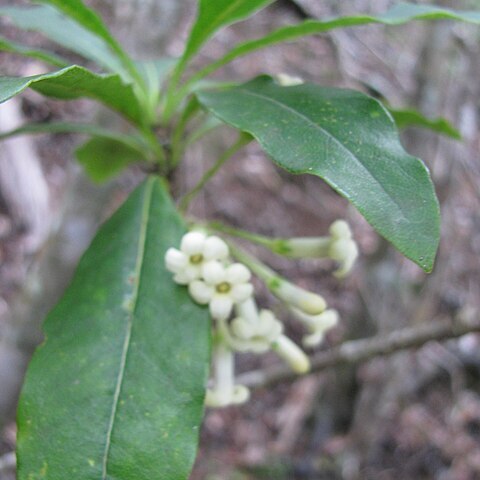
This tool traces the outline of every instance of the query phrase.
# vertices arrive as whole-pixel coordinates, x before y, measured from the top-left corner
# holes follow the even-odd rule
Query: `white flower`
[[[249,398],[250,394],[249,390],[245,386],[239,385],[235,385],[234,380],[234,358],[233,353],[224,343],[220,343],[214,346],[213,358],[214,370],[213,388],[207,389],[205,401],[206,405],[212,407],[223,407],[234,404],[238,404],[246,402]]]
[[[195,280],[190,283],[189,288],[190,294],[195,301],[200,304],[208,304],[212,317],[218,320],[223,320],[229,317],[232,310],[233,305],[244,301],[253,294],[253,286],[249,281],[251,277],[250,271],[243,264],[237,263],[232,264],[226,267],[217,261],[211,261],[204,264],[202,270],[202,274],[203,280]]]
[[[339,268],[333,273],[336,277],[341,278],[345,277],[352,268],[355,261],[358,255],[358,248],[356,243],[352,237],[352,233],[348,223],[343,220],[337,220],[331,224],[329,231],[331,235],[322,237],[301,237],[286,239],[278,239],[272,243],[272,251],[291,258],[330,258],[339,263]]]
[[[310,361],[306,354],[290,339],[284,335],[280,335],[276,341],[272,345],[273,350],[284,360],[288,363],[291,369],[297,373],[307,373],[310,369]]]
[[[305,347],[312,347],[320,344],[323,340],[326,332],[335,326],[338,322],[338,312],[333,309],[329,309],[318,315],[308,315],[297,309],[291,308],[292,311],[298,319],[304,323],[310,332],[308,335],[304,336],[302,342]]]
[[[292,76],[288,74],[284,73],[279,73],[279,74],[275,76],[275,78],[277,82],[280,86],[295,86],[303,84],[304,82],[302,78],[297,76]]]
[[[282,334],[283,326],[276,318],[274,314],[269,310],[262,310],[258,313],[253,297],[235,307],[239,316],[232,321],[230,325],[230,335],[226,338],[234,350],[243,351],[251,351],[257,353],[265,352],[270,349],[273,342]]]
[[[328,251],[328,256],[340,264],[338,269],[333,274],[338,278],[342,278],[346,276],[352,268],[355,261],[358,255],[358,248],[356,242],[353,240],[350,228],[346,222],[342,220],[336,220],[330,227],[331,240]]]
[[[202,268],[205,263],[214,260],[226,260],[229,254],[228,247],[224,241],[216,236],[208,236],[201,232],[189,232],[183,236],[179,250],[175,248],[169,248],[165,255],[165,260],[166,268],[175,275],[173,278],[175,282],[182,285],[186,285],[195,280],[201,277]]]

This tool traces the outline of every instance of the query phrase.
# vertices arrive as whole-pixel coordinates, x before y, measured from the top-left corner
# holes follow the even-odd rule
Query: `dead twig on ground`
[[[320,352],[313,356],[311,362],[312,366],[310,374],[314,374],[331,367],[364,362],[374,357],[393,354],[400,351],[419,347],[430,341],[443,341],[459,337],[472,332],[480,332],[480,318],[473,316],[460,316],[454,320],[441,320],[418,326],[401,329],[386,335],[375,336],[370,338],[345,342],[329,350]],[[295,373],[283,366],[263,370],[252,371],[239,376],[238,383],[242,384],[251,388],[260,388],[286,381],[290,381],[298,377]]]

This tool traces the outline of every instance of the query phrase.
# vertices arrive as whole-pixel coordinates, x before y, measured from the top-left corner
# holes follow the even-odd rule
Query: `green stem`
[[[162,164],[166,167],[166,156],[164,150],[153,131],[149,127],[145,127],[141,129],[142,138],[143,137],[150,147],[156,158],[158,163]]]
[[[207,223],[206,227],[215,231],[247,240],[251,242],[265,247],[269,249],[274,251],[274,244],[281,239],[276,239],[257,234],[247,231],[229,226],[217,221]]]
[[[195,98],[191,98],[184,110],[174,129],[172,136],[172,141],[171,145],[172,153],[172,162],[171,160],[172,167],[175,167],[178,163],[186,147],[186,141],[181,142],[184,140],[184,135],[185,129],[190,119],[195,115],[199,108],[199,105]]]
[[[231,158],[234,154],[246,145],[251,141],[251,137],[242,133],[238,140],[220,156],[213,166],[208,170],[205,173],[195,187],[182,198],[179,204],[180,211],[185,212],[193,199],[203,188],[208,181],[214,176],[227,160]]]
[[[177,95],[177,87],[179,83],[187,63],[181,60],[176,66],[169,81],[165,96],[165,100],[163,112],[162,117],[162,123],[165,124],[170,120],[175,111],[175,110],[179,103]]]
[[[276,272],[260,261],[236,245],[231,242],[227,242],[232,256],[245,265],[266,284],[269,289],[274,290],[284,281]]]

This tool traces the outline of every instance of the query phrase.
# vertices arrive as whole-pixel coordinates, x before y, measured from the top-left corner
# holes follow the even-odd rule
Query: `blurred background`
[[[333,265],[323,261],[290,261],[253,250],[292,281],[322,294],[341,314],[341,321],[321,348],[325,350],[344,341],[387,334],[397,329],[478,317],[480,305],[480,27],[442,21],[412,23],[401,27],[370,26],[337,31],[255,53],[224,68],[215,78],[246,80],[260,73],[287,73],[319,84],[360,89],[399,108],[414,107],[429,117],[445,117],[459,129],[464,139],[458,142],[424,130],[403,131],[402,142],[409,152],[423,159],[431,171],[442,209],[442,237],[435,268],[429,276],[388,246],[353,208],[318,178],[290,175],[276,167],[253,144],[229,162],[191,206],[191,214],[272,236],[325,235],[331,222],[340,217],[349,220],[362,254],[351,276],[340,282],[331,276]],[[255,389],[248,405],[207,412],[201,435],[200,450],[192,480],[303,479],[417,479],[472,480],[480,478],[480,336],[472,333],[446,342],[429,342],[420,348],[356,364],[326,369],[314,375]],[[25,368],[36,345],[41,341],[40,324],[69,281],[76,263],[101,221],[108,217],[144,175],[134,168],[108,184],[94,185],[83,174],[72,153],[81,136],[45,135],[19,137],[0,143],[0,480],[14,479],[15,407]],[[180,55],[195,9],[194,0],[99,0],[84,2],[97,8],[128,51],[142,59]],[[252,18],[218,33],[195,62],[201,65],[220,56],[228,47],[295,21],[359,13],[382,13],[397,2],[385,0],[279,0]],[[47,100],[28,90],[23,95],[0,106],[0,133],[30,121],[93,120],[123,128],[116,117],[86,101],[64,102]],[[233,136],[227,128],[189,151],[172,180],[177,197],[192,188]],[[40,62],[0,52],[0,75],[31,75],[47,70]],[[18,31],[5,19],[0,18],[1,35],[66,54],[40,36]],[[277,358],[246,356],[239,357],[238,373],[276,365]],[[437,4],[458,9],[480,9],[480,1],[443,0]],[[287,330],[298,340],[302,335],[294,323],[287,323]],[[21,5],[29,2],[0,0],[0,5]],[[269,301],[265,290],[260,303]],[[70,54],[71,62],[83,62]]]

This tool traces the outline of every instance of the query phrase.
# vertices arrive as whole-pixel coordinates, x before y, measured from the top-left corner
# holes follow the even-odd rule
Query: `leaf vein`
[[[123,383],[126,364],[130,345],[133,326],[133,322],[137,304],[140,281],[143,264],[145,246],[147,233],[148,221],[152,201],[153,185],[153,179],[146,187],[139,238],[136,260],[135,271],[135,279],[132,299],[121,357],[119,371],[117,377],[113,401],[109,421],[104,452],[102,460],[102,480],[106,480],[107,476],[108,462],[111,446],[112,435],[120,397],[121,390]]]
[[[317,124],[303,114],[289,106],[273,98],[244,89],[238,89],[238,91],[251,96],[259,98],[278,106],[298,117],[316,129],[320,130],[323,134],[337,145],[341,150],[346,151],[349,157],[369,175],[387,196],[396,206],[403,219],[408,220],[408,218],[405,214],[401,205],[397,201],[384,187],[371,171],[366,168],[357,158],[354,153],[338,140],[338,139],[322,126]]]

